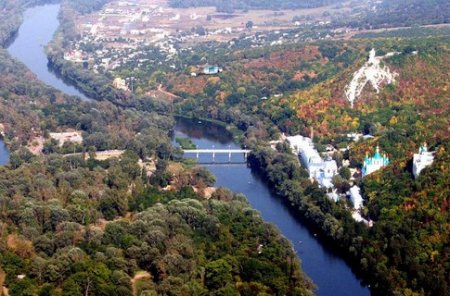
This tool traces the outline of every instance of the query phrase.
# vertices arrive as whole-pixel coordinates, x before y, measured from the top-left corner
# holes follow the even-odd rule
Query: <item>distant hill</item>
[[[313,7],[318,7],[341,2],[343,0],[305,0],[301,1],[295,0],[249,0],[247,1],[233,0],[169,0],[169,5],[173,7],[185,8],[190,7],[194,7],[215,6],[218,11],[227,12],[231,12],[237,9],[271,9],[275,10],[282,9],[308,8]]]
[[[450,6],[448,0],[405,0],[401,1],[395,0],[385,0],[375,6],[376,8],[367,13],[365,17],[360,22],[356,22],[361,26],[371,26],[374,28],[400,26],[407,26],[429,24],[450,23]]]

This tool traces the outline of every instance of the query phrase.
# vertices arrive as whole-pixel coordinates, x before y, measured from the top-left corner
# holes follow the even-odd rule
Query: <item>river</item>
[[[291,241],[302,262],[302,268],[318,287],[317,295],[330,296],[348,296],[370,295],[369,289],[363,286],[344,260],[322,245],[314,234],[309,231],[304,224],[295,217],[289,207],[271,192],[268,187],[260,177],[244,164],[235,164],[243,161],[243,155],[233,155],[231,160],[232,164],[227,165],[228,155],[215,155],[215,161],[221,164],[204,164],[216,177],[216,186],[227,187],[233,191],[245,194],[251,205],[260,212],[264,220],[275,224],[284,236]],[[178,119],[176,124],[174,137],[185,137],[190,139],[200,148],[241,148],[234,143],[231,135],[222,127],[185,119]],[[212,162],[212,155],[200,155],[198,160],[202,163]]]
[[[369,295],[370,293],[367,287],[362,286],[347,264],[339,257],[323,246],[317,239],[301,222],[297,220],[286,205],[271,193],[267,185],[244,164],[216,165],[208,165],[208,167],[216,177],[217,181],[216,185],[226,187],[236,192],[244,193],[253,207],[260,211],[263,218],[277,226],[286,238],[291,240],[297,253],[301,259],[303,269],[319,287],[316,295],[337,296],[351,295],[356,296]],[[24,15],[24,22],[20,28],[17,37],[8,49],[11,55],[24,63],[43,82],[67,94],[86,99],[86,97],[73,87],[66,84],[53,73],[48,67],[44,47],[51,39],[59,24],[57,17],[60,5],[43,5],[27,9]],[[175,135],[189,137],[200,147],[207,148],[214,146],[218,148],[238,147],[225,129],[217,126],[184,120],[179,120],[176,127]],[[9,155],[2,142],[0,146],[0,163],[4,160],[3,155]],[[228,155],[216,156],[217,161],[228,161]],[[234,155],[233,160],[242,162],[242,156]],[[205,155],[203,160],[210,160],[211,156]]]
[[[59,25],[58,15],[60,4],[49,4],[34,7],[27,9],[24,13],[24,21],[21,26],[16,37],[7,49],[12,56],[26,65],[42,82],[59,90],[69,95],[77,96],[85,101],[89,99],[74,87],[66,83],[60,78],[55,75],[48,66],[48,60],[45,51],[45,47],[52,39]]]

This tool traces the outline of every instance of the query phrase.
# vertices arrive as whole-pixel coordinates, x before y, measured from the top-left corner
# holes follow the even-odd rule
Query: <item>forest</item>
[[[102,8],[105,4],[109,2],[111,0],[69,0],[64,2],[67,3],[75,10],[80,13],[88,13],[96,11]]]
[[[256,212],[251,209],[243,197],[235,196],[226,190],[207,201],[196,195],[190,187],[185,187],[177,192],[160,192],[157,188],[146,186],[139,173],[136,163],[137,155],[130,154],[118,161],[112,161],[95,167],[78,159],[67,159],[54,155],[45,160],[35,159],[10,172],[4,171],[0,183],[2,198],[2,248],[0,259],[3,277],[12,295],[132,295],[133,288],[137,295],[232,295],[265,293],[271,295],[313,295],[309,290],[312,286],[299,270],[299,264],[287,241],[281,238],[273,227],[264,223]],[[126,193],[129,182],[134,184],[132,192]],[[264,245],[262,252],[258,252],[258,245]],[[27,275],[24,279],[19,280],[21,274]],[[135,278],[139,274],[145,277]]]
[[[401,1],[391,0],[384,0],[381,4],[377,6],[377,10],[375,11],[368,12],[362,20],[360,24],[364,24],[372,26],[374,28],[387,27],[423,25],[424,24],[435,24],[450,23],[450,8],[447,0],[405,0]]]

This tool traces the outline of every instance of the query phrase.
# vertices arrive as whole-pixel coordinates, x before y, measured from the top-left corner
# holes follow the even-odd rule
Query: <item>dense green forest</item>
[[[310,284],[299,271],[298,262],[288,242],[281,238],[273,227],[264,223],[256,212],[251,209],[243,197],[236,196],[226,191],[208,201],[203,200],[187,187],[178,192],[164,193],[143,184],[137,175],[136,155],[131,154],[127,157],[97,166],[78,160],[52,156],[45,160],[35,159],[13,171],[3,170],[0,185],[2,196],[2,221],[10,226],[2,230],[3,239],[0,260],[11,295],[32,295],[46,293],[52,295],[132,295],[133,288],[140,295],[151,293],[170,295],[228,295],[262,293],[277,295],[310,295]],[[126,193],[128,183],[133,180],[134,187],[131,193]],[[135,274],[147,275],[139,281],[132,280]],[[19,274],[26,274],[26,279],[16,279]],[[262,251],[258,251],[259,244],[263,246]],[[39,176],[30,180],[29,175]]]

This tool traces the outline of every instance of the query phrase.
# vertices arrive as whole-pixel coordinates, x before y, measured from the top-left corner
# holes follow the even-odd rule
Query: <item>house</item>
[[[426,167],[431,165],[434,161],[434,152],[429,152],[428,149],[426,142],[419,148],[419,152],[418,154],[414,154],[413,159],[413,174],[415,178],[417,178],[422,170]]]
[[[367,135],[363,135],[362,138],[365,140],[372,139],[375,137],[369,134],[365,134]]]
[[[223,71],[223,69],[217,66],[207,66],[203,68],[203,74],[208,75],[212,75],[217,74]]]
[[[355,142],[358,142],[362,137],[363,139],[363,134],[359,133],[349,133],[348,135],[347,133],[347,138],[351,139]]]
[[[119,77],[118,77],[113,80],[113,86],[117,89],[127,91],[129,90],[126,84],[126,81],[123,79]]]
[[[79,50],[71,50],[73,51],[65,52],[64,55],[64,60],[70,61],[76,63],[82,63],[86,61],[87,61],[87,56],[83,51]]]
[[[324,161],[323,170],[323,176],[330,179],[334,177],[334,176],[338,174],[338,169],[336,161],[330,158]]]

